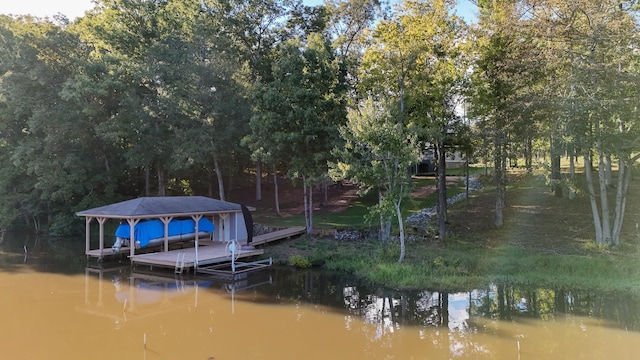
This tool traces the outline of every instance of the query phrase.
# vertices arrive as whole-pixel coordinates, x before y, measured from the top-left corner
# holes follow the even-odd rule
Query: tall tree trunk
[[[507,163],[508,156],[507,145],[506,141],[502,143],[502,148],[501,152],[502,156],[501,165],[501,185],[502,189],[501,192],[502,208],[504,209],[507,202],[506,197],[507,175],[507,167],[508,161]]]
[[[219,198],[220,200],[225,201],[224,181],[223,178],[222,172],[220,168],[217,156],[213,156],[214,164],[214,169],[215,171],[218,184],[218,188]]]
[[[166,196],[166,186],[165,173],[164,169],[162,165],[158,164],[157,170],[158,182],[158,196]]]
[[[325,206],[328,205],[329,180],[325,178],[324,178],[322,182],[322,187],[323,203]]]
[[[400,253],[398,263],[402,263],[405,256],[405,236],[404,223],[401,212],[401,199],[396,200],[398,201],[394,201],[394,205],[399,226],[400,246]]]
[[[307,234],[313,234],[313,193],[311,185],[308,184],[307,178],[303,176],[303,189],[305,217],[306,231]]]
[[[468,203],[470,191],[469,183],[470,175],[470,168],[469,161],[470,155],[468,151],[467,151],[465,155],[465,198]]]
[[[595,230],[596,240],[596,244],[602,244],[603,238],[602,228],[595,190],[595,187],[593,181],[593,171],[591,165],[592,163],[590,150],[585,151],[584,160],[585,173],[587,185],[591,207],[594,226]]]
[[[635,159],[632,161],[620,159],[619,163],[618,182],[616,192],[616,200],[615,215],[612,239],[614,245],[620,245],[620,236],[625,213],[628,188],[629,182],[631,181],[632,165],[626,166],[625,161],[627,161],[631,164],[635,163]]]
[[[150,191],[151,193],[150,186],[151,186],[150,181],[150,165],[148,165],[144,167],[144,171],[145,189],[145,196],[148,197],[150,196]]]
[[[437,182],[437,187],[438,199],[437,203],[438,223],[439,240],[444,242],[446,235],[447,210],[446,171],[446,155],[443,141],[438,141],[436,148],[438,159]]]
[[[305,226],[307,230],[307,234],[309,234],[309,223],[308,206],[308,202],[307,187],[306,180],[303,176],[303,202],[305,221]]]
[[[274,185],[275,209],[277,216],[281,216],[279,201],[279,194],[278,181],[277,170],[275,162],[273,164],[273,171]]]
[[[603,158],[605,166],[604,165],[605,171],[605,183],[607,188],[611,187],[611,186],[613,182],[612,159],[611,154],[607,153]]]
[[[261,183],[262,185],[261,179],[262,181],[262,164],[259,158],[256,162],[256,178],[255,193],[255,197],[256,201],[261,201],[262,199],[262,194],[261,187],[262,189]]]
[[[503,210],[505,201],[504,199],[505,195],[503,192],[504,188],[503,183],[504,179],[503,170],[504,169],[503,164],[504,160],[503,147],[502,142],[499,135],[497,137],[495,154],[494,155],[494,164],[496,191],[495,216],[495,226],[498,227],[502,226],[504,222],[503,217]]]
[[[568,196],[569,199],[574,199],[575,197],[575,145],[570,143],[569,156],[570,167],[569,182],[570,186]]]
[[[612,240],[611,237],[611,230],[610,215],[609,204],[606,180],[606,173],[605,156],[602,152],[602,147],[598,144],[599,155],[598,168],[598,177],[600,194],[600,205],[602,229],[602,243],[605,245],[611,245]]]
[[[525,164],[526,170],[528,174],[532,174],[533,172],[533,149],[532,136],[527,136],[525,146]]]
[[[555,136],[551,136],[550,141],[551,174],[552,190],[555,196],[560,198],[563,197],[563,194],[561,182],[561,154],[560,147],[557,140]]]
[[[308,223],[309,225],[307,231],[308,234],[313,234],[313,186],[309,184],[308,191],[309,200],[308,202],[309,210],[308,214],[309,216]]]
[[[379,216],[380,220],[380,239],[383,245],[383,251],[385,252],[387,251],[390,237],[391,225],[391,221],[384,216],[381,211]],[[382,205],[383,198],[383,194],[381,189],[379,187],[378,192],[378,200],[380,205]]]
[[[557,151],[553,151],[552,158],[552,176],[553,190],[555,197],[563,198],[563,193],[561,179],[561,166],[560,168],[561,160],[561,156]]]

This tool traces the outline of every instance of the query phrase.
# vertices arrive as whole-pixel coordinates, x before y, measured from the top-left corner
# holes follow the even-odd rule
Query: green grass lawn
[[[266,256],[272,256],[278,263],[294,265],[319,266],[332,270],[351,273],[379,285],[402,289],[435,289],[451,291],[464,291],[485,286],[490,283],[503,282],[541,287],[552,286],[561,288],[640,292],[640,235],[630,231],[620,248],[597,248],[590,237],[591,220],[588,198],[564,199],[556,198],[543,178],[526,175],[510,185],[508,194],[509,204],[505,211],[505,223],[500,229],[492,225],[492,209],[495,204],[494,190],[489,186],[474,194],[469,203],[462,202],[450,207],[450,222],[447,227],[450,234],[444,242],[426,238],[407,241],[405,260],[399,265],[399,245],[396,238],[386,247],[374,238],[338,242],[333,237],[307,236],[266,246]],[[322,221],[335,227],[358,223],[366,212],[367,202],[373,205],[375,198],[366,197],[355,202],[353,207],[341,214],[330,214]],[[435,204],[434,196],[405,201],[405,213]],[[630,202],[628,212],[632,214],[640,213],[640,206]],[[640,185],[633,184],[632,194],[640,193]],[[427,185],[434,179],[420,179],[422,185]],[[453,191],[465,191],[460,187]]]

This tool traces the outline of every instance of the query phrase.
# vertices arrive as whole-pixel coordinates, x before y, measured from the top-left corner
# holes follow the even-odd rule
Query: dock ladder
[[[185,263],[185,255],[187,254],[180,252],[182,253],[178,253],[177,257],[176,262],[174,273],[177,274],[182,274],[184,269]]]

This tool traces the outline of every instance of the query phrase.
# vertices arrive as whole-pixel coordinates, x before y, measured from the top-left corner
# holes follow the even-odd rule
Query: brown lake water
[[[458,293],[445,293],[428,290],[402,293],[371,287],[340,274],[273,268],[249,274],[235,281],[174,275],[171,271],[151,271],[147,268],[132,269],[127,263],[110,263],[101,268],[83,258],[83,241],[70,245],[70,241],[5,238],[0,247],[0,359],[400,359],[640,359],[640,298],[622,293],[598,293],[567,289],[529,289],[497,284],[487,288]]]

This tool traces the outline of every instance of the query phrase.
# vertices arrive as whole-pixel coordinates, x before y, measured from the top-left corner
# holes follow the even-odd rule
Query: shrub
[[[305,269],[303,268],[308,268],[312,267],[312,264],[310,260],[304,257],[297,255],[290,255],[289,260],[290,264],[295,267]]]

